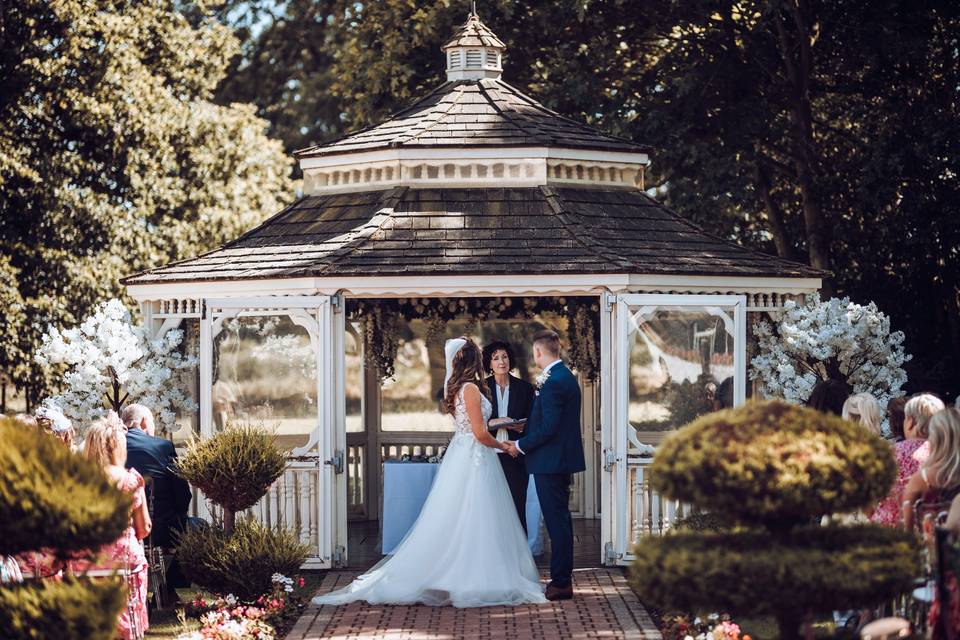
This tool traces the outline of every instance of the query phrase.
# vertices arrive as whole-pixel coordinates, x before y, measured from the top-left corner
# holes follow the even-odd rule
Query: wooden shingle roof
[[[606,273],[794,277],[820,277],[825,274],[808,266],[754,251],[708,234],[638,190],[544,187],[532,188],[476,189],[414,189],[399,187],[390,190],[305,197],[241,237],[209,253],[129,277],[124,284],[312,276],[582,274]]]
[[[525,146],[587,149],[618,152],[641,153],[648,151],[648,147],[607,134],[597,129],[564,117],[544,106],[498,78],[486,78],[479,80],[448,81],[410,106],[377,125],[353,133],[334,141],[301,150],[295,153],[299,159],[320,156],[398,148],[454,147],[500,147]]]
[[[445,50],[456,47],[491,47],[499,49],[505,49],[506,45],[480,20],[477,14],[471,13],[455,35],[441,48]]]

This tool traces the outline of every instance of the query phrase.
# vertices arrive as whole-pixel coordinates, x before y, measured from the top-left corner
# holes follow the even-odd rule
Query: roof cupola
[[[480,80],[486,78],[500,78],[502,73],[502,55],[506,48],[505,44],[481,21],[474,10],[469,15],[466,21],[452,38],[442,48],[447,58],[447,81],[468,80]]]

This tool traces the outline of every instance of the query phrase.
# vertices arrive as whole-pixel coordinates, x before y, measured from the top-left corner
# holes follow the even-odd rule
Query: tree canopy
[[[196,254],[240,233],[292,199],[291,164],[280,142],[266,137],[267,122],[258,117],[252,104],[217,104],[211,98],[240,47],[230,28],[218,22],[205,2],[102,0],[21,0],[0,6],[0,275],[0,296],[13,298],[24,313],[17,341],[3,339],[0,365],[19,387],[28,387],[34,398],[47,386],[31,360],[47,322],[72,325],[102,299],[122,293],[118,279],[133,272]],[[16,288],[7,287],[8,274],[16,274]]]
[[[560,112],[655,147],[651,172],[658,197],[706,228],[754,247],[833,271],[825,294],[848,295],[860,303],[874,301],[907,333],[907,347],[916,357],[910,368],[911,387],[953,391],[960,369],[960,273],[957,166],[960,138],[955,135],[960,67],[956,62],[960,7],[954,3],[850,0],[713,0],[629,2],[625,0],[487,1],[478,7],[482,19],[507,43],[504,78]],[[372,123],[443,81],[444,60],[438,48],[468,14],[469,2],[386,0],[374,3],[233,1],[223,14],[261,25],[249,30],[237,77],[220,87],[220,98],[252,100],[290,149]],[[261,91],[252,78],[273,78]]]

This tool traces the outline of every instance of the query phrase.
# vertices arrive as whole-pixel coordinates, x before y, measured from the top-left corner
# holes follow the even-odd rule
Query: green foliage
[[[199,586],[220,594],[232,593],[243,601],[253,601],[272,589],[271,576],[275,573],[289,575],[297,571],[307,557],[308,549],[292,531],[282,528],[271,528],[250,517],[241,517],[237,521],[232,534],[228,535],[218,526],[188,529],[181,534],[177,542],[176,556],[186,576]]]
[[[708,383],[716,384],[712,376],[701,374],[694,383],[685,379],[678,383],[671,381],[664,385],[663,391],[670,410],[670,423],[674,425],[684,425],[713,410],[713,397],[707,394],[707,387]]]
[[[275,436],[258,427],[251,425],[232,425],[207,440],[191,440],[186,453],[178,460],[178,473],[192,485],[202,491],[207,499],[234,513],[254,505],[266,492],[272,483],[284,472],[286,465],[286,453],[277,445]]]
[[[96,302],[122,294],[119,279],[134,272],[201,252],[239,234],[288,202],[293,196],[289,159],[278,142],[265,137],[266,122],[256,117],[252,105],[214,103],[213,92],[239,47],[229,28],[215,22],[202,3],[83,0],[51,3],[44,0],[26,0],[0,5],[3,45],[0,67],[0,263],[15,268],[17,292],[31,323],[16,342],[1,334],[0,353],[14,353],[19,367],[0,356],[0,364],[35,400],[50,381],[35,373],[32,358],[46,323],[68,326],[87,316]]]
[[[14,555],[24,551],[50,548],[62,552],[94,549],[119,537],[129,523],[130,499],[113,485],[99,467],[70,451],[54,438],[38,431],[18,426],[7,420],[0,420],[0,555]]]
[[[749,402],[740,408],[712,413],[702,417],[667,438],[658,450],[652,469],[654,489],[662,494],[730,519],[780,528],[826,514],[848,512],[873,505],[886,495],[897,471],[890,446],[853,422],[781,401]]]
[[[131,499],[114,486],[99,467],[74,454],[54,437],[0,418],[0,555],[14,555],[26,551],[46,549],[65,555],[69,552],[95,549],[118,538],[129,523]],[[68,578],[61,582],[46,582],[0,585],[0,637],[12,640],[54,638],[67,640],[108,639],[115,637],[116,616],[126,602],[124,585],[114,582],[92,582]]]
[[[724,531],[729,529],[729,522],[726,522],[721,518],[711,512],[694,511],[694,512],[677,519],[673,521],[671,528],[673,531],[714,532]]]
[[[116,636],[116,619],[126,602],[126,588],[120,580],[101,580],[96,582],[68,577],[61,582],[42,581],[4,585],[0,588],[0,636],[6,640],[43,640],[53,638],[60,640],[113,640]]]
[[[853,422],[780,401],[751,402],[738,408],[705,415],[672,435],[659,447],[652,469],[653,488],[669,498],[680,500],[711,514],[714,523],[695,521],[662,538],[646,538],[637,545],[630,579],[639,592],[656,605],[689,610],[721,610],[740,615],[775,615],[782,640],[798,638],[798,627],[806,614],[872,605],[907,591],[919,567],[915,546],[910,533],[871,525],[824,528],[805,524],[825,513],[846,512],[873,505],[886,494],[897,470],[890,446]],[[744,524],[750,529],[730,529],[732,523]]]
[[[706,610],[727,611],[736,616],[778,614],[785,610],[824,612],[878,604],[908,590],[919,569],[917,550],[910,533],[899,530],[867,525],[852,527],[801,527],[780,538],[764,531],[745,531],[717,533],[678,533],[646,540],[636,548],[637,558],[630,570],[630,580],[635,589],[653,604],[693,611]]]

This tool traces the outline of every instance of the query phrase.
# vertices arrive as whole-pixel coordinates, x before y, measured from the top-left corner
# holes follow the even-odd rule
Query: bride
[[[314,604],[341,604],[361,600],[376,604],[404,604],[451,605],[458,608],[546,602],[536,566],[529,549],[495,450],[504,451],[508,448],[488,433],[486,425],[492,411],[491,403],[483,394],[484,385],[480,350],[471,339],[459,338],[445,342],[446,369],[443,410],[452,416],[455,430],[420,515],[394,553],[343,589],[314,598]]]

